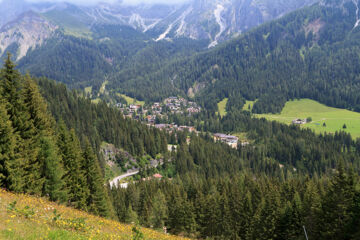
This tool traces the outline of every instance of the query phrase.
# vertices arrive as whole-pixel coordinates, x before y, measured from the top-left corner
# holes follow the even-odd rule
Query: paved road
[[[119,176],[110,181],[110,187],[116,186],[117,188],[118,184],[118,183],[120,180],[125,178],[131,176],[138,174],[140,172],[137,170],[135,171],[129,172],[125,174]]]
[[[131,176],[135,175],[139,173],[139,170],[133,170],[125,174],[118,176],[109,182],[110,184],[111,189],[113,186],[118,187],[118,183],[120,180],[125,178]],[[150,161],[150,165],[152,168],[156,168],[158,165],[162,165],[163,163],[163,159],[159,159],[161,160],[154,160]],[[126,188],[128,185],[128,183],[122,183],[124,184],[120,184],[120,187]]]

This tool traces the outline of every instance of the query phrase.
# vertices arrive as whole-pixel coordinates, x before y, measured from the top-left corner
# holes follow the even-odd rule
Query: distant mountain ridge
[[[17,50],[16,59],[18,60],[25,56],[29,49],[34,49],[38,46],[42,45],[45,40],[53,36],[53,34],[58,27],[54,24],[48,21],[42,17],[38,14],[32,11],[29,11],[22,14],[18,19],[7,24],[3,26],[0,30],[0,55],[5,54],[6,51]]]
[[[73,28],[71,25],[78,26],[90,33],[93,25],[100,24],[108,24],[125,25],[130,26],[139,31],[145,33],[157,41],[165,39],[186,38],[209,41],[209,47],[215,46],[219,43],[272,19],[277,18],[291,11],[316,2],[316,0],[291,0],[287,1],[279,0],[274,1],[266,0],[194,0],[187,3],[181,4],[166,5],[162,4],[141,4],[133,6],[124,5],[118,2],[113,4],[103,3],[93,6],[78,6],[67,3],[29,3],[24,0],[3,0],[0,4],[0,26],[9,30],[9,23],[19,18],[24,12],[31,11],[38,13],[46,19],[46,25],[52,24],[64,29]],[[20,42],[15,39],[14,42],[21,45],[25,42]],[[19,20],[18,25],[24,22]],[[69,32],[76,32],[80,28],[75,28],[76,31]],[[23,52],[18,56],[23,57]],[[0,41],[4,41],[1,37]]]
[[[360,32],[359,23],[359,0],[331,1],[327,0],[291,13],[279,19],[265,24],[235,39],[216,48],[185,59],[176,60],[153,72],[146,72],[143,77],[147,79],[147,83],[137,82],[143,76],[138,76],[131,78],[129,72],[119,72],[114,78],[109,87],[113,88],[125,86],[129,93],[136,97],[151,98],[151,94],[138,90],[150,83],[154,85],[161,81],[163,88],[174,89],[174,94],[183,94],[193,95],[209,109],[216,111],[217,103],[225,98],[229,98],[229,102],[243,98],[249,100],[257,100],[253,109],[254,113],[280,112],[287,100],[297,98],[311,98],[329,106],[352,110],[360,112],[360,99],[358,93],[360,76],[359,71],[359,36]]]

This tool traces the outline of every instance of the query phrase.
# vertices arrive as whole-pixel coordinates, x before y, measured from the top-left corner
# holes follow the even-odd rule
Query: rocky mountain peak
[[[40,46],[45,40],[51,37],[54,32],[58,27],[55,25],[49,22],[40,15],[31,10],[22,14],[15,20],[10,22],[3,26],[0,30],[0,55],[2,55],[6,52],[9,51],[13,52],[16,56],[17,60],[25,56],[29,49],[35,48],[36,46]]]

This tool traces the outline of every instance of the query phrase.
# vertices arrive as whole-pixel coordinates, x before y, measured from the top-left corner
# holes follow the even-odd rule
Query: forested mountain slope
[[[95,6],[82,6],[66,3],[32,3],[22,0],[13,1],[5,0],[0,3],[1,10],[9,19],[0,26],[0,56],[4,57],[7,52],[12,52],[19,64],[20,68],[23,72],[28,71],[37,77],[46,76],[78,88],[93,87],[95,97],[104,81],[119,81],[124,84],[117,91],[124,93],[124,89],[133,88],[128,79],[147,85],[151,85],[147,77],[147,73],[156,71],[171,61],[188,56],[207,49],[209,45],[213,46],[272,19],[277,18],[291,11],[313,3],[313,0],[270,2],[266,0],[256,1],[192,1],[182,4],[142,4],[134,6],[125,5],[117,2],[112,4],[102,3]],[[173,86],[158,84],[150,89],[158,93],[153,95],[157,100],[162,96],[179,91]],[[150,99],[144,94],[137,94],[139,99]],[[122,72],[120,76],[110,77],[118,72]],[[133,96],[133,90],[128,90],[128,94]],[[14,6],[18,6],[18,11],[14,11]],[[147,59],[152,59],[150,65]]]
[[[294,177],[284,181],[261,176],[243,175],[232,177],[224,176],[207,180],[199,176],[189,175],[169,181],[151,181],[136,183],[125,189],[112,189],[118,216],[123,222],[130,210],[135,211],[141,223],[146,226],[161,226],[166,225],[170,232],[177,234],[184,234],[201,239],[244,239],[248,240],[257,239],[265,240],[270,239],[305,239],[304,227],[309,238],[322,240],[329,239],[358,239],[360,235],[359,208],[360,197],[359,186],[359,178],[351,172],[346,172],[340,165],[339,170],[331,179],[325,178],[304,178]],[[147,200],[151,198],[151,205]]]
[[[128,2],[117,1],[83,5],[74,3],[43,1],[39,3],[23,0],[3,0],[0,4],[0,27],[9,22],[14,20],[20,15],[27,11],[31,10],[39,13],[47,19],[61,28],[63,28],[66,33],[81,36],[91,36],[91,26],[102,24],[114,24],[118,26],[128,26],[135,30],[145,33],[153,39],[158,41],[166,39],[187,38],[199,40],[205,40],[213,46],[225,40],[231,39],[235,35],[239,34],[270,20],[275,19],[289,12],[316,2],[316,0],[291,0],[287,1],[277,0],[236,0],[228,1],[220,0],[214,1],[200,0],[202,1],[194,0],[179,2],[155,3],[142,3],[128,4]]]
[[[97,151],[99,151],[101,143],[105,141],[113,144],[117,147],[125,150],[135,156],[142,156],[148,154],[154,157],[159,153],[165,153],[167,150],[167,134],[154,128],[150,128],[139,122],[124,117],[121,112],[114,108],[110,107],[105,103],[94,104],[88,99],[79,95],[76,91],[69,92],[64,84],[58,84],[45,78],[37,79],[39,86],[44,97],[49,104],[49,109],[54,117],[58,121],[62,121],[71,128],[74,128],[80,139],[88,138]]]
[[[165,225],[171,233],[195,237],[229,239],[241,237],[248,239],[268,239],[270,235],[285,239],[303,236],[301,227],[304,223],[312,237],[319,239],[334,238],[356,238],[358,234],[359,173],[360,165],[360,140],[355,141],[346,133],[317,135],[311,131],[264,120],[252,119],[248,113],[232,110],[225,118],[217,118],[212,112],[203,112],[203,129],[209,131],[236,131],[245,133],[251,142],[247,147],[231,148],[225,144],[215,143],[209,134],[192,134],[188,143],[189,132],[177,132],[170,135],[132,120],[125,119],[119,111],[102,103],[95,105],[75,91],[69,92],[64,85],[45,79],[36,79],[54,117],[50,115],[34,81],[28,76],[20,76],[9,58],[1,74],[1,86],[0,123],[1,169],[1,186],[12,191],[44,196],[96,214],[115,218],[128,223],[139,221],[142,225],[160,229]],[[105,189],[98,160],[92,146],[98,151],[99,142],[106,140],[130,152],[135,156],[164,154],[166,162],[156,170],[172,170],[172,181],[142,181],[131,184],[127,190],[113,189],[109,198]],[[167,142],[178,146],[176,152],[167,153]],[[141,169],[146,178],[148,169]],[[239,225],[240,220],[245,221]]]
[[[47,108],[47,104],[42,97],[35,82],[29,75],[23,76],[15,69],[9,55],[0,74],[0,144],[1,148],[0,169],[0,187],[19,193],[25,193],[48,197],[50,200],[65,203],[75,208],[86,210],[95,214],[108,217],[114,217],[111,201],[103,184],[103,179],[98,160],[88,139],[84,138],[83,144],[81,144],[74,130],[69,130],[62,122],[56,123]]]
[[[124,69],[132,76],[138,72],[154,71],[162,66],[172,58],[188,56],[203,49],[206,42],[197,41],[186,39],[178,39],[172,42],[154,42],[145,35],[134,30],[128,26],[121,27],[113,25],[102,25],[93,27],[94,34],[92,39],[78,38],[74,36],[65,35],[60,32],[55,33],[54,37],[46,41],[42,46],[31,51],[23,58],[19,62],[19,67],[23,72],[28,71],[36,76],[45,76],[67,84],[69,86],[83,89],[86,87],[92,87],[94,91],[92,95],[97,95],[102,84],[107,80],[110,81],[109,76]]]
[[[314,99],[331,106],[351,109],[359,111],[359,99],[357,95],[359,84],[359,35],[357,1],[334,1],[330,4],[323,2],[319,4],[296,11],[280,19],[264,25],[234,40],[208,52],[173,62],[151,73],[147,72],[136,79],[145,78],[144,83],[135,79],[130,79],[125,83],[119,80],[124,78],[121,72],[110,81],[113,88],[127,86],[127,90],[136,96],[143,96],[143,88],[151,83],[154,87],[160,83],[170,89],[174,89],[185,94],[196,91],[199,100],[209,108],[216,108],[216,103],[226,97],[237,99],[239,95],[248,100],[258,99],[253,111],[257,113],[266,112],[279,112],[287,99],[304,97]],[[147,98],[152,99],[149,94]]]

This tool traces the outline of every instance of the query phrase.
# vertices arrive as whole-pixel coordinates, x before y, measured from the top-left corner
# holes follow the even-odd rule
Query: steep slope
[[[158,82],[171,83],[175,89],[180,90],[185,94],[191,89],[197,89],[198,98],[209,108],[216,109],[216,103],[226,97],[237,98],[239,94],[243,97],[250,100],[259,99],[254,106],[254,112],[279,112],[287,98],[311,98],[331,106],[360,110],[357,95],[359,84],[359,37],[359,29],[356,24],[358,20],[356,4],[349,0],[339,3],[335,1],[331,3],[325,2],[294,12],[280,19],[264,25],[230,42],[208,52],[199,54],[196,56],[176,61],[146,76],[154,85]],[[116,83],[120,86],[124,83]]]
[[[3,239],[133,239],[141,234],[147,239],[151,240],[172,239],[186,239],[184,238],[163,234],[153,230],[142,228],[137,228],[133,225],[127,225],[114,221],[98,217],[48,201],[42,198],[37,198],[21,194],[13,194],[0,188],[0,220],[2,224],[0,224],[0,238]]]
[[[250,1],[246,0],[219,0],[215,1],[209,0],[203,0],[199,1],[193,1],[175,11],[152,28],[146,31],[153,35],[157,34],[157,41],[166,38],[186,37],[196,39],[206,39],[210,41],[209,47],[213,47],[219,43],[249,30],[263,23],[282,16],[289,12],[316,2],[312,0],[294,1],[284,1],[254,0]]]
[[[166,41],[158,42],[154,42],[146,35],[127,26],[105,25],[96,25],[91,28],[92,34],[92,39],[80,38],[58,32],[51,38],[46,41],[41,47],[34,49],[18,62],[19,68],[24,72],[28,71],[35,76],[45,76],[67,84],[68,86],[78,88],[93,87],[93,95],[97,96],[101,86],[105,81],[118,72],[125,72],[123,79],[117,78],[121,81],[125,81],[131,77],[136,77],[138,72],[154,71],[162,66],[172,58],[188,56],[203,49],[207,44],[200,41],[182,39],[178,39],[171,42]]]
[[[102,3],[95,6],[79,6],[67,3],[48,3],[36,4],[30,3],[20,0],[13,2],[6,0],[0,4],[4,12],[3,16],[0,20],[0,26],[14,19],[24,12],[30,10],[40,13],[54,24],[63,28],[66,33],[83,37],[91,37],[90,27],[96,24],[107,24],[126,25],[145,33],[149,34],[153,39],[158,40],[180,38],[205,39],[211,42],[209,47],[213,47],[219,42],[229,39],[237,35],[263,23],[279,17],[291,11],[313,3],[317,0],[296,0],[286,1],[278,0],[274,1],[264,0],[219,0],[215,1],[205,0],[197,1],[193,0],[183,4],[140,4],[133,6],[125,5],[119,2],[111,3]]]
[[[42,45],[46,39],[48,39],[53,36],[54,33],[58,27],[43,18],[38,14],[31,11],[24,13],[15,20],[3,26],[0,30],[0,56],[3,56],[7,51],[11,52],[15,55],[17,60],[21,59],[23,57],[27,54],[28,50],[33,49]]]
[[[127,83],[130,78],[137,78],[145,72],[153,72],[175,59],[190,55],[216,45],[225,40],[252,27],[276,17],[283,13],[310,3],[312,1],[302,1],[296,4],[286,4],[284,8],[277,4],[266,4],[262,1],[253,1],[241,3],[234,1],[196,1],[180,5],[145,4],[133,6],[129,6],[118,3],[108,4],[104,3],[93,6],[79,6],[67,3],[45,3],[37,4],[25,2],[18,0],[17,2],[3,1],[0,5],[14,15],[8,19],[18,16],[15,20],[4,25],[0,30],[0,58],[8,51],[15,55],[21,69],[37,76],[46,76],[68,84],[72,87],[84,88],[91,86],[97,91],[103,83],[109,79],[125,83],[118,91],[133,94],[132,86]],[[161,95],[179,92],[174,84],[165,86],[163,93],[153,94],[157,100]],[[152,57],[154,61],[146,61],[140,54],[145,54]],[[148,82],[147,78],[141,77],[135,81]],[[255,15],[260,11],[254,11],[258,8],[264,9],[260,15]],[[14,6],[24,6],[17,11],[14,10]],[[148,96],[137,96],[142,100]],[[136,71],[132,65],[138,66]],[[161,84],[154,89],[160,89]]]

